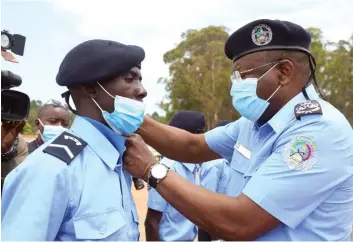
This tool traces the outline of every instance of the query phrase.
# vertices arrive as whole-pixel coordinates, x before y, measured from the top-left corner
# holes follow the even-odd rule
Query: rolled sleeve
[[[24,241],[37,240],[54,240],[56,237],[68,207],[70,178],[68,170],[65,163],[57,165],[48,155],[37,156],[29,156],[27,160],[9,174],[5,181],[2,200],[2,240],[20,240]],[[33,158],[42,158],[44,162],[33,162]]]
[[[228,159],[226,160],[231,161],[232,155],[234,151],[234,146],[238,138],[239,132],[239,126],[242,125],[242,118],[238,120],[225,126],[219,127],[209,131],[205,133],[205,138],[207,145],[208,143],[209,148],[215,152],[223,158]]]
[[[340,132],[337,128],[327,127],[322,127],[316,131],[304,133],[281,139],[272,154],[262,165],[252,177],[242,192],[265,210],[285,224],[293,229],[315,210],[325,199],[331,195],[338,185],[339,185],[349,177],[350,163],[349,159],[342,150],[342,144],[344,144],[344,134],[339,138]],[[310,139],[314,145],[308,150],[312,151],[311,156],[309,160],[301,161],[301,165],[307,164],[306,168],[302,169],[291,166],[291,160],[287,156],[298,149],[292,150],[294,142],[299,137],[305,137]],[[334,134],[337,136],[331,139],[329,134]],[[313,166],[308,163],[313,162]],[[311,149],[316,146],[317,149]],[[340,164],[336,164],[339,160]]]

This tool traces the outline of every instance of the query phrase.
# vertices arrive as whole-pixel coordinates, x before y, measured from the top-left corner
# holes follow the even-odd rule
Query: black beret
[[[169,123],[170,126],[176,127],[187,131],[192,133],[196,133],[203,132],[206,123],[204,114],[202,112],[196,111],[183,110],[178,112],[174,115]]]
[[[230,120],[222,120],[218,122],[215,126],[215,128],[219,127],[224,126],[234,121]]]
[[[305,29],[298,25],[287,21],[264,19],[259,20],[247,24],[234,32],[228,39],[225,45],[225,53],[228,58],[234,61],[248,54],[260,51],[275,50],[294,50],[304,52],[310,55],[309,46],[311,42],[311,36]]]
[[[110,80],[128,71],[134,67],[141,67],[141,63],[145,57],[145,52],[141,47],[129,45],[125,45],[118,42],[107,40],[101,40],[97,39],[87,41],[80,44],[75,47],[66,55],[61,64],[56,79],[59,86],[72,86],[100,81]]]

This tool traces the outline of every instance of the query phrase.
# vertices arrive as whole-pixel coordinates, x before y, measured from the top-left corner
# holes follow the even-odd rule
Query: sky
[[[172,49],[181,41],[181,34],[189,29],[199,29],[211,25],[226,26],[231,33],[247,23],[260,18],[280,19],[294,22],[306,28],[311,27],[321,28],[324,34],[324,39],[334,41],[342,39],[348,39],[353,33],[353,0],[248,0],[151,0],[39,0],[35,1],[19,0],[1,0],[1,30],[6,29],[13,33],[22,34],[27,37],[24,57],[17,57],[19,64],[1,61],[1,69],[9,70],[22,76],[23,83],[17,90],[27,93],[31,99],[38,99],[44,102],[52,98],[62,100],[61,95],[67,88],[57,86],[55,79],[60,64],[63,58],[70,49],[82,42],[91,39],[105,39],[114,40],[125,44],[138,45],[145,49],[146,57],[142,65],[143,83],[149,94],[145,100],[148,114],[156,111],[163,115],[157,104],[167,96],[163,84],[157,84],[158,78],[169,76],[168,67],[163,61],[163,54]]]

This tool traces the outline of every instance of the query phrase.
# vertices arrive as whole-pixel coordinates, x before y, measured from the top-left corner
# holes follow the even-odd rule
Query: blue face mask
[[[274,68],[278,63],[272,67],[264,74],[259,78],[247,78],[243,80],[240,75],[238,71],[235,72],[231,78],[233,82],[230,94],[232,97],[232,102],[233,106],[242,116],[251,121],[255,123],[263,114],[268,107],[270,103],[268,102],[275,94],[281,86],[280,85],[266,101],[258,97],[256,93],[258,81],[262,78]]]
[[[47,142],[57,136],[63,132],[67,130],[67,129],[61,126],[51,125],[44,125],[40,119],[38,119],[38,120],[43,127],[43,134],[39,129],[38,131],[43,141],[43,142]]]
[[[144,103],[134,100],[120,96],[116,96],[114,97],[109,93],[98,83],[97,83],[106,93],[114,99],[114,112],[110,113],[102,109],[94,99],[92,99],[100,110],[102,111],[102,115],[105,120],[112,130],[121,135],[124,134],[131,134],[135,132],[139,128],[143,122],[145,110],[145,106]]]

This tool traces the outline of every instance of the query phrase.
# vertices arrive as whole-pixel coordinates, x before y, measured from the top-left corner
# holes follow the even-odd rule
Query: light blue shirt
[[[63,161],[42,151],[51,141],[43,145],[26,158],[24,162],[11,172],[5,180],[2,201],[2,240],[21,240],[25,241],[36,240],[97,240],[134,241],[139,240],[138,221],[138,216],[131,192],[132,177],[122,168],[122,155],[125,150],[125,138],[118,135],[102,124],[96,121],[76,116],[70,132],[88,143],[84,150],[68,165]]]
[[[159,226],[159,232],[160,240],[169,241],[183,240],[186,241],[192,241],[196,238],[197,232],[197,226],[195,225],[187,219],[173,207],[163,198],[159,194],[154,188],[150,188],[148,194],[148,208],[158,211],[163,213]],[[199,186],[199,182],[196,176],[196,173],[199,166],[194,164],[181,163],[171,160],[167,158],[163,158],[161,161],[162,163],[167,165],[170,169],[174,171],[189,181]]]
[[[227,189],[230,179],[231,174],[230,165],[228,161],[224,159],[216,159],[218,160],[214,160],[206,162],[201,165],[200,172],[200,185],[206,189],[207,189],[214,192],[227,195],[226,193]]]
[[[242,193],[282,222],[278,227],[257,240],[292,240],[296,241],[307,240],[344,240],[348,241],[352,229],[353,211],[353,135],[352,128],[346,119],[338,110],[328,103],[318,98],[313,86],[308,86],[307,91],[310,98],[318,100],[321,106],[323,115],[310,115],[302,116],[300,120],[296,119],[294,111],[295,105],[306,100],[301,92],[290,101],[270,120],[260,127],[244,118],[222,127],[209,131],[206,135],[206,140],[210,148],[231,162],[232,174],[230,182],[234,197]]]

